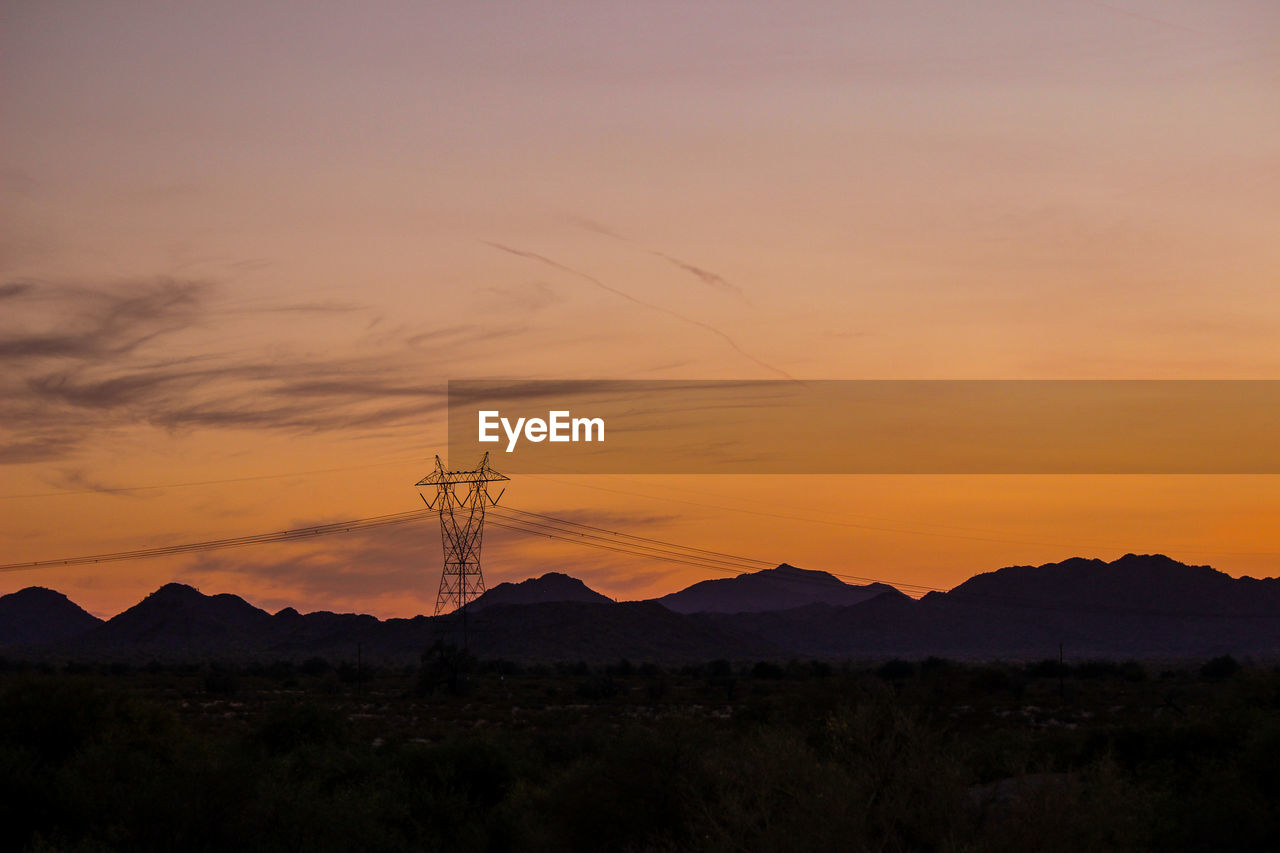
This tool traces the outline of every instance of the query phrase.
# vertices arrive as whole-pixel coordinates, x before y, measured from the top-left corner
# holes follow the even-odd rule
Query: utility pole
[[[477,469],[465,471],[447,471],[439,456],[435,457],[436,469],[417,483],[416,487],[431,487],[435,492],[433,500],[419,493],[429,509],[438,511],[441,527],[444,560],[434,615],[461,610],[465,619],[465,605],[485,591],[480,562],[484,518],[487,507],[496,505],[505,489],[495,497],[488,495],[488,483],[511,479],[491,468],[488,463],[489,454],[485,453]]]

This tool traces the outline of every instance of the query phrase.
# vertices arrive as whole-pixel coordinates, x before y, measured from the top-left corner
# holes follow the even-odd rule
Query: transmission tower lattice
[[[436,469],[417,483],[417,487],[434,487],[436,493],[432,501],[419,492],[429,509],[438,511],[441,527],[444,560],[435,610],[436,615],[460,609],[485,591],[480,559],[485,512],[488,506],[495,506],[505,491],[505,487],[495,498],[488,494],[488,483],[511,479],[491,468],[488,463],[489,454],[485,453],[477,469],[466,471],[447,471],[439,456],[435,457]]]

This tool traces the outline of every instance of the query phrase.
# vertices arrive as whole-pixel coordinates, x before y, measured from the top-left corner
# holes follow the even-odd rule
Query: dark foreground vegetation
[[[1280,670],[1223,659],[1193,664],[1079,663],[964,665],[936,659],[842,666],[804,662],[733,665],[723,661],[675,669],[644,665],[526,667],[475,660],[451,647],[437,647],[418,666],[392,671],[311,661],[302,665],[98,667],[0,663],[0,849],[57,850],[1085,850],[1276,850],[1280,840]]]

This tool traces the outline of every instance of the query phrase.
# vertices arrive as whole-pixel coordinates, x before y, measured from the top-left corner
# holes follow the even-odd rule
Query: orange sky
[[[5,3],[0,9],[0,405],[0,563],[226,537],[415,508],[414,484],[444,445],[442,392],[452,378],[1280,378],[1280,7],[1270,2],[1058,2],[687,4],[683,3],[371,4],[55,4]],[[1000,565],[1154,551],[1239,574],[1280,574],[1280,479],[1272,477],[739,477],[526,477],[509,484],[510,505],[796,565],[944,587]],[[426,524],[313,543],[0,576],[0,594],[33,584],[55,587],[98,614],[113,613],[170,579],[241,594],[257,604],[411,615],[433,604],[439,568],[438,532]],[[665,593],[702,574],[493,532],[485,545],[489,583],[560,568],[619,598]]]

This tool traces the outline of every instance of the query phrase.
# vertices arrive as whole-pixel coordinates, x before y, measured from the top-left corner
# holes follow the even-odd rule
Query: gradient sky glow
[[[0,3],[0,562],[36,560],[247,534],[416,508],[415,483],[444,446],[443,391],[450,378],[1280,378],[1280,4],[1258,2],[957,2],[953,3]],[[1000,565],[1156,551],[1237,574],[1280,575],[1280,477],[748,477],[703,478],[541,477],[511,483],[511,505],[795,565],[945,587]],[[0,575],[0,594],[34,584],[55,587],[98,614],[113,613],[170,579],[243,595],[256,604],[408,615],[430,608],[439,574],[438,532],[426,525],[317,542],[152,561]],[[485,542],[489,584],[559,568],[618,598],[661,594],[703,577],[697,571],[494,533]]]

